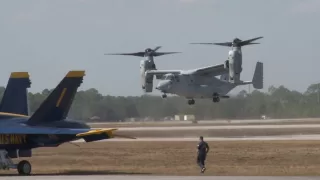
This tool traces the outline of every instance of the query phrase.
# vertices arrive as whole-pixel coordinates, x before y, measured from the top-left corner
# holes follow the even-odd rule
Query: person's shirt
[[[198,153],[201,154],[206,154],[209,149],[209,147],[207,143],[208,142],[202,141],[200,141],[197,148],[198,148]]]

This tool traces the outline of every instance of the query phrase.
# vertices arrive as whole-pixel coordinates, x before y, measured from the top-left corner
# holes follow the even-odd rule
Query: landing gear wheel
[[[191,105],[195,104],[195,100],[191,99],[189,101],[188,99],[188,104]]]
[[[168,95],[164,94],[163,93],[162,98],[166,98],[167,96]]]
[[[30,175],[31,171],[31,165],[28,161],[24,160],[22,161],[20,161],[17,166],[18,173],[21,175]]]
[[[217,93],[213,93],[213,99],[212,97],[213,102],[219,102],[220,100],[219,94]]]
[[[220,98],[218,97],[213,97],[213,102],[219,102],[220,100]]]

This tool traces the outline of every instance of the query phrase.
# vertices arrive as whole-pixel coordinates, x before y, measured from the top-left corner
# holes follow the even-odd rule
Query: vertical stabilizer
[[[28,72],[12,72],[8,81],[8,83],[4,93],[3,96],[2,100],[0,104],[0,112],[4,112],[18,114],[27,115],[29,114],[28,101],[28,93],[27,88],[30,88],[31,84],[31,83]]]
[[[83,80],[84,74],[85,76],[85,71],[69,71],[67,75],[63,79],[57,86],[44,101],[40,106],[30,118],[27,123],[30,125],[34,125],[56,121],[64,120],[66,117],[69,111],[74,98],[78,88],[81,84]]]
[[[261,62],[257,62],[253,78],[252,83],[254,88],[257,89],[263,89],[263,63]]]

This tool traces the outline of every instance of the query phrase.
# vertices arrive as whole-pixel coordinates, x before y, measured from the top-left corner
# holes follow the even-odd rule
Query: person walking
[[[198,152],[197,157],[197,163],[201,169],[201,173],[204,173],[205,169],[206,171],[205,162],[206,158],[208,151],[209,153],[209,148],[208,143],[203,140],[203,136],[200,136],[199,141],[200,139],[200,141],[197,147]]]

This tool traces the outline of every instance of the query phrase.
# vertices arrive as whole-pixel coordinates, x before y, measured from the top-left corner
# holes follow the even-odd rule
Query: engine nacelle
[[[155,70],[156,68],[155,64],[150,60],[141,60],[140,63],[140,69],[141,77],[142,89],[146,92],[152,92],[153,86],[153,75],[147,74],[147,71],[150,70]]]
[[[11,158],[26,157],[32,157],[32,150],[30,149],[15,149],[17,150],[12,150],[8,151],[8,156]]]
[[[229,52],[228,62],[229,66],[229,82],[233,83],[237,83],[240,82],[240,76],[242,69],[242,58],[241,51],[237,50],[232,50],[230,51]]]
[[[148,74],[148,72],[145,73],[144,85],[145,89],[144,87],[144,91],[148,93],[148,92],[152,92],[153,88],[153,77],[154,79],[153,75]]]

